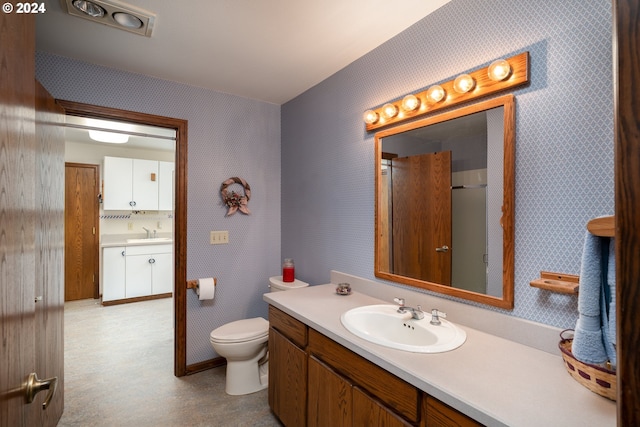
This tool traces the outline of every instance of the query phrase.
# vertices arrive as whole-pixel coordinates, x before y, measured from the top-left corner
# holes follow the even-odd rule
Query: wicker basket
[[[616,389],[617,385],[616,372],[599,366],[581,362],[574,357],[571,351],[573,338],[564,338],[562,333],[559,348],[562,354],[565,366],[572,377],[581,384],[590,390],[602,396],[615,401],[616,399]]]

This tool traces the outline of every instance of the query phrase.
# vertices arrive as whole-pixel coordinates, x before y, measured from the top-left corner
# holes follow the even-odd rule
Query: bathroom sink
[[[404,351],[420,353],[437,353],[449,351],[458,348],[466,341],[466,332],[450,322],[440,318],[441,325],[431,325],[431,312],[425,312],[424,318],[419,320],[413,319],[410,313],[398,313],[398,305],[381,304],[377,305],[364,306],[352,309],[342,314],[341,321],[347,330],[359,337],[376,344]]]
[[[129,243],[146,243],[150,244],[166,242],[172,242],[172,238],[164,237],[160,237],[158,238],[149,238],[127,239],[126,242]]]

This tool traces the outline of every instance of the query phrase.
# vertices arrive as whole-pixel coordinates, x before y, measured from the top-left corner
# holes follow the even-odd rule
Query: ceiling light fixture
[[[151,13],[120,2],[115,0],[63,0],[63,4],[66,6],[67,12],[71,15],[144,36],[151,37],[151,33],[155,22],[155,15]]]
[[[93,18],[102,18],[106,13],[105,9],[94,3],[90,1],[80,0],[74,0],[72,4],[76,9],[85,14]]]
[[[137,29],[142,27],[143,23],[140,19],[135,16],[128,13],[122,12],[113,13],[113,17],[116,22],[122,26],[128,28],[132,28]]]
[[[89,130],[89,135],[91,139],[99,142],[120,144],[127,143],[129,139],[129,135],[126,134],[110,132],[93,130]]]

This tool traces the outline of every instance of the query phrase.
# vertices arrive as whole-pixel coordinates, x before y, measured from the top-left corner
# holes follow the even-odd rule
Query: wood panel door
[[[451,213],[451,151],[434,153],[392,159],[392,190],[393,218],[392,222],[393,258],[393,273],[440,284],[451,285],[451,252],[452,248]]]
[[[62,206],[59,199],[64,187],[63,162],[63,140],[57,141],[56,123],[62,120],[55,111],[36,115],[35,48],[35,16],[26,14],[1,14],[0,19],[0,61],[3,65],[0,81],[0,257],[0,335],[0,426],[56,426],[63,409],[63,323],[62,278],[64,242],[61,236],[64,225]],[[26,398],[27,382],[32,372],[42,379],[49,375],[57,376],[58,386],[49,406],[43,411],[43,403],[48,391],[36,394],[30,405]],[[38,108],[54,109],[52,99],[44,92],[38,92]]]
[[[99,165],[72,163],[66,163],[65,168],[65,301],[69,301],[93,298],[99,298],[99,255],[98,232],[99,223],[98,219],[99,209],[98,205],[99,171]]]

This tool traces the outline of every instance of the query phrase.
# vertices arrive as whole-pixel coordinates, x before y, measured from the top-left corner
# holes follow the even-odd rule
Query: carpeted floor
[[[168,298],[158,300],[104,307],[96,300],[73,301],[65,303],[65,361],[64,390],[65,410],[58,426],[140,426],[282,426],[269,411],[267,390],[244,396],[229,396],[224,391],[225,366],[181,378],[173,376],[172,300]]]

